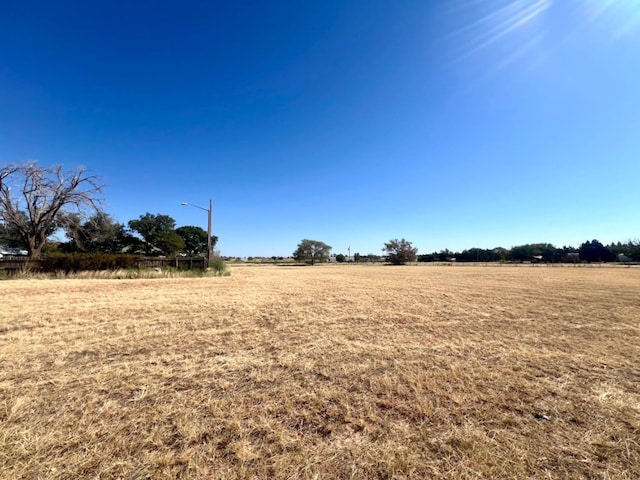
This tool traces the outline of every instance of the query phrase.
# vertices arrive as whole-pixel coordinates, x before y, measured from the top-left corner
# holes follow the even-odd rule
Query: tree
[[[26,247],[26,244],[23,239],[20,233],[14,225],[10,225],[5,223],[0,223],[0,245],[6,246],[12,248],[18,248],[22,249]]]
[[[491,249],[471,248],[472,249],[467,249],[455,255],[457,261],[464,262],[492,262],[500,260],[500,254],[495,249]]]
[[[346,260],[346,258],[344,254],[340,254],[336,255],[336,262],[339,263],[344,263]]]
[[[640,241],[636,240],[628,240],[626,243],[618,242],[616,244],[612,244],[607,247],[610,252],[617,258],[621,255],[629,258],[634,261],[640,261]]]
[[[560,261],[563,255],[563,251],[548,243],[538,243],[534,244],[526,244],[512,247],[508,255],[511,260],[518,261],[526,261],[537,260],[537,257],[542,257],[542,260],[546,262]]]
[[[589,262],[606,262],[615,260],[615,255],[610,250],[597,240],[595,238],[594,240],[585,242],[579,248],[579,256],[581,260]]]
[[[154,215],[147,212],[136,220],[130,220],[128,223],[129,228],[138,233],[142,238],[144,243],[143,250],[145,255],[161,255],[172,256],[184,248],[184,243],[182,239],[175,231],[175,220],[170,216],[158,214]]]
[[[395,239],[389,241],[382,250],[387,252],[388,258],[391,263],[395,265],[402,265],[408,262],[412,262],[416,261],[418,249],[413,247],[411,242],[402,238],[401,240]]]
[[[39,258],[48,236],[57,228],[62,227],[67,213],[75,212],[82,216],[89,210],[99,211],[100,200],[96,196],[103,191],[95,176],[87,175],[82,167],[66,173],[61,165],[48,168],[39,166],[36,161],[23,164],[10,164],[0,168],[0,220],[10,228],[15,228],[24,242],[31,258]]]
[[[626,255],[635,261],[640,261],[640,241],[636,239],[637,240],[629,240],[626,245]]]
[[[83,223],[81,218],[75,214],[69,215],[65,222],[65,234],[70,241],[64,245],[65,250],[75,252],[89,252],[118,253],[134,250],[139,241],[128,232],[123,224],[117,222],[109,215],[103,212],[99,212],[91,217]]]
[[[360,258],[364,258],[369,262],[379,262],[383,260],[383,258],[382,256],[371,253],[369,253],[365,256]]]
[[[187,256],[206,255],[208,246],[207,237],[207,232],[200,227],[194,226],[183,226],[176,229],[176,233],[180,236],[183,242],[184,246],[182,250]],[[211,241],[212,249],[217,242],[218,238],[217,236],[212,236]]]
[[[328,257],[332,247],[322,242],[314,240],[303,239],[298,245],[296,250],[292,253],[294,258],[299,261],[310,261],[313,266],[317,260],[319,262],[325,261]]]
[[[455,252],[450,251],[450,250],[446,248],[438,252],[434,252],[432,253],[433,261],[438,261],[442,262],[449,261],[456,257],[456,256]]]

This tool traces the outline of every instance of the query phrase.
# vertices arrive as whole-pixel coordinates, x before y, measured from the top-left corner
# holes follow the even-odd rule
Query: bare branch
[[[11,164],[0,169],[0,220],[15,227],[25,241],[31,256],[38,257],[47,238],[68,213],[75,212],[82,217],[89,211],[100,211],[101,201],[98,195],[102,193],[102,188],[96,176],[87,175],[82,167],[66,173],[59,164],[48,168],[39,166],[36,161],[23,164]]]

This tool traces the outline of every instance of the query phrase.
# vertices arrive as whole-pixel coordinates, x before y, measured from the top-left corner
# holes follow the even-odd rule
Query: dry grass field
[[[346,479],[439,478],[452,479],[640,479],[640,268],[618,268],[434,266],[341,266],[305,267],[234,267],[230,277],[140,280],[16,280],[0,282],[0,474],[2,479]]]

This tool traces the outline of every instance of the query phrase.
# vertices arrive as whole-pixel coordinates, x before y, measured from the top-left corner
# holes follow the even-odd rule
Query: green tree
[[[595,238],[594,240],[585,242],[579,248],[579,255],[581,260],[589,262],[606,262],[615,260],[615,256],[610,250],[597,240]]]
[[[128,223],[129,228],[140,235],[144,243],[143,250],[145,255],[161,255],[172,256],[184,248],[184,243],[182,239],[175,230],[175,221],[171,216],[158,214],[154,215],[147,212],[136,220],[130,220]]]
[[[26,244],[17,228],[13,225],[8,224],[4,223],[0,223],[0,245],[7,246],[11,248],[15,248],[26,249]]]
[[[546,262],[560,261],[563,255],[563,251],[548,243],[538,243],[534,244],[526,244],[512,247],[509,253],[509,259],[517,261],[529,261],[534,260],[538,257],[542,257],[542,260]]]
[[[636,261],[640,261],[640,240],[629,240],[625,245],[625,254],[633,260]]]
[[[366,261],[371,262],[379,262],[383,260],[383,258],[382,256],[371,253],[368,253],[368,254],[360,258],[362,259],[366,259]]]
[[[124,225],[115,221],[111,216],[103,212],[99,212],[91,217],[83,223],[81,217],[75,214],[69,215],[65,222],[65,233],[69,241],[64,247],[66,251],[77,252],[84,252],[121,253],[135,250],[140,241],[129,233]]]
[[[437,258],[437,253],[435,252],[431,254],[422,254],[417,256],[417,261],[420,262],[432,262],[436,260]]]
[[[448,249],[444,248],[446,249],[441,250],[438,252],[433,252],[432,255],[433,261],[440,261],[442,262],[451,260],[451,258],[455,258],[456,254]]]
[[[87,175],[83,169],[79,168],[74,171],[65,172],[61,165],[48,168],[39,166],[35,161],[24,164],[10,164],[0,168],[0,221],[19,233],[31,257],[39,258],[48,237],[59,227],[63,226],[68,213],[75,212],[79,215],[85,215],[88,210],[99,211],[100,200],[96,196],[103,191],[95,176]]]
[[[613,243],[607,247],[615,257],[619,257],[619,255],[622,255],[636,261],[640,260],[640,241],[636,240],[630,240],[624,243],[618,242],[615,244]]]
[[[382,250],[387,253],[389,262],[395,265],[402,265],[408,262],[416,262],[417,254],[418,249],[413,247],[411,242],[403,239],[394,239],[387,242]]]
[[[491,249],[471,248],[463,251],[455,255],[457,261],[464,262],[492,262],[500,260],[500,254],[495,249]]]
[[[176,229],[176,233],[180,236],[184,244],[182,251],[188,256],[207,255],[207,232],[200,227],[194,226],[183,226]],[[212,236],[211,239],[212,248],[215,246],[218,240],[218,236]]]
[[[344,254],[340,254],[336,255],[336,262],[340,263],[344,263],[346,260],[346,258]]]
[[[310,261],[313,266],[317,262],[323,262],[328,258],[332,247],[320,241],[305,239],[303,239],[298,245],[296,250],[292,253],[294,258],[299,261]]]

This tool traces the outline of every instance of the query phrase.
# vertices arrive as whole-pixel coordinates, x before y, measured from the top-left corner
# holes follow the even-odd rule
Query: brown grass
[[[0,478],[8,479],[130,478],[135,479],[443,478],[458,479],[506,478],[638,479],[640,470],[640,268],[391,267],[347,266],[234,268],[231,277],[141,280],[21,280],[0,282]]]

